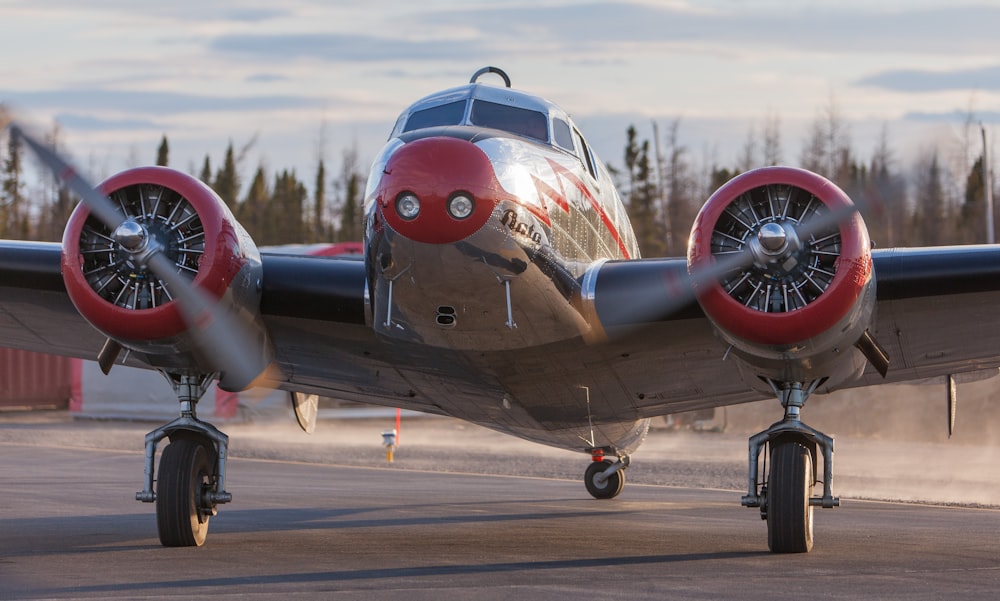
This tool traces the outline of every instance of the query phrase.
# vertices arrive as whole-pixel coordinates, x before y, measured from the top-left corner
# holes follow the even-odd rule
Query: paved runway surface
[[[164,549],[157,543],[153,507],[132,500],[141,478],[141,453],[0,441],[0,598],[155,598],[406,599],[708,599],[859,598],[876,599],[996,598],[1000,586],[1000,510],[846,501],[841,509],[816,512],[817,548],[809,555],[775,556],[766,552],[766,529],[753,511],[738,506],[739,493],[631,484],[617,500],[601,502],[588,498],[580,482],[553,479],[438,473],[234,458],[230,462],[230,488],[235,500],[213,520],[207,546],[196,549]]]

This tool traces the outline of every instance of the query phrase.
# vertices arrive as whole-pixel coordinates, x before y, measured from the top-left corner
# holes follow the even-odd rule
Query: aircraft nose
[[[469,141],[447,137],[431,137],[412,141],[399,148],[388,160],[379,186],[377,199],[386,223],[398,233],[414,241],[435,244],[453,243],[468,237],[484,226],[505,193],[498,181],[489,158],[481,149]]]

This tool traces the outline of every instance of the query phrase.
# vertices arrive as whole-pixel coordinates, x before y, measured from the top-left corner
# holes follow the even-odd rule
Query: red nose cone
[[[456,138],[433,137],[412,141],[399,148],[388,161],[378,189],[378,200],[385,222],[398,233],[414,241],[436,244],[452,243],[467,238],[484,226],[498,203],[506,194],[496,178],[490,160],[482,150],[470,142]],[[415,211],[415,201],[420,207]]]

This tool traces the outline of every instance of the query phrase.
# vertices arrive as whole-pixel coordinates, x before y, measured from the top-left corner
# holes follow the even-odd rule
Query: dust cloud
[[[945,385],[892,385],[813,396],[802,411],[804,422],[836,438],[834,492],[848,503],[852,498],[1000,507],[1000,403],[993,401],[1000,386],[1000,377],[984,381],[959,385],[956,434],[948,440]],[[230,456],[356,466],[557,478],[578,482],[583,495],[582,475],[590,459],[584,454],[550,448],[449,418],[429,417],[404,417],[393,464],[387,462],[380,432],[395,426],[395,411],[387,410],[384,417],[363,419],[321,419],[315,434],[309,437],[297,429],[289,412],[252,422],[219,424],[230,436]],[[629,483],[732,490],[736,505],[747,486],[747,437],[781,418],[781,408],[774,399],[717,410],[707,432],[666,428],[664,420],[657,418],[644,445],[634,454],[626,476]],[[141,459],[143,437],[153,423],[76,420],[64,413],[38,412],[0,417],[0,443],[97,447],[130,450]]]
[[[803,421],[835,438],[835,494],[845,497],[971,505],[1000,506],[1000,406],[997,399],[1000,388],[1000,377],[958,385],[957,417],[954,435],[949,439],[947,429],[947,397],[945,384],[891,385],[849,390],[810,398],[802,413]],[[780,418],[781,410],[776,401],[770,400],[717,411],[716,421],[724,420],[727,434],[752,434]]]

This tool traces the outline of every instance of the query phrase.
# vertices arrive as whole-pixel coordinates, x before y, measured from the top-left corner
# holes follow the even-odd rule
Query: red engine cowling
[[[141,167],[122,172],[106,180],[98,187],[123,213],[122,219],[130,218],[141,222],[181,272],[189,275],[195,284],[215,299],[224,299],[237,310],[258,317],[262,272],[259,252],[249,236],[217,195],[207,185],[188,175],[165,167]],[[81,204],[70,217],[63,235],[62,272],[68,294],[81,315],[96,328],[128,349],[148,354],[158,367],[182,366],[188,369],[197,364],[189,329],[167,287],[150,271],[129,261],[129,254],[115,242],[110,231]]]
[[[870,242],[865,225],[845,193],[823,177],[804,170],[785,167],[768,167],[747,172],[731,180],[710,197],[696,217],[689,242],[688,263],[703,310],[738,356],[748,364],[755,375],[782,381],[805,382],[827,377],[838,381],[864,370],[865,358],[853,346],[871,324],[875,298]],[[698,272],[739,253],[746,253],[741,266],[716,279],[699,281]],[[798,233],[813,229],[802,237]]]

